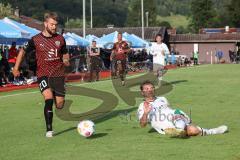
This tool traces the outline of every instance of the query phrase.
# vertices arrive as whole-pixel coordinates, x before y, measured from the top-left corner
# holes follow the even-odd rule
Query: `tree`
[[[65,24],[65,28],[82,28],[83,26],[83,20],[78,18],[74,19],[69,19]],[[90,27],[90,25],[88,21],[86,24],[86,27]]]
[[[126,25],[129,26],[133,27],[136,26],[141,26],[141,5],[140,1],[136,0],[132,0],[130,3],[128,10],[127,20]]]
[[[172,28],[171,24],[167,21],[161,21],[160,23],[159,21],[157,25],[159,26],[163,26],[170,29],[171,28]]]
[[[136,27],[137,26],[141,26],[141,1],[137,0],[132,0],[130,3],[128,10],[128,14],[127,19],[126,26]],[[149,26],[155,26],[157,24],[156,17],[157,17],[156,10],[156,0],[144,0],[144,18],[146,21],[145,13],[147,12],[149,13],[148,22]],[[145,23],[146,25],[146,22]]]
[[[0,18],[8,17],[13,15],[13,9],[11,5],[9,3],[5,5],[2,3],[0,3]]]
[[[218,28],[221,27],[227,26],[231,24],[230,21],[230,19],[228,11],[228,6],[230,3],[230,1],[228,0],[213,0],[215,9],[216,11],[216,15],[213,20],[214,27]]]
[[[190,27],[192,28],[194,32],[198,32],[200,28],[205,28],[214,26],[214,18],[215,14],[216,14],[214,9],[213,8],[213,4],[212,0],[192,0],[191,5]]]
[[[240,7],[240,1],[238,0],[232,0],[230,4],[228,6],[228,13],[229,17],[230,25],[233,25],[235,27],[240,27],[240,11],[239,13]]]
[[[171,16],[169,15],[174,14],[189,15],[190,14],[190,10],[189,3],[192,1],[190,0],[157,0],[157,14],[161,16]]]
[[[189,33],[189,28],[185,28],[182,26],[180,26],[177,28],[176,29],[177,34],[185,34]]]
[[[43,20],[43,16],[45,12],[49,11],[53,11],[58,13],[59,17],[59,24],[64,25],[68,19],[82,19],[82,0],[0,0],[2,2],[5,4],[8,3],[12,4],[14,7],[18,6],[21,11],[21,14],[41,20]],[[127,16],[127,9],[129,0],[115,0],[115,3],[111,0],[93,0],[93,27],[106,27],[107,24],[112,24],[115,26],[121,27],[124,26]],[[90,1],[86,1],[86,22],[90,21]]]
[[[149,22],[149,26],[156,26],[156,21],[157,23],[156,18],[157,18],[156,7],[156,0],[144,0],[144,13],[149,12],[149,16],[148,20]]]

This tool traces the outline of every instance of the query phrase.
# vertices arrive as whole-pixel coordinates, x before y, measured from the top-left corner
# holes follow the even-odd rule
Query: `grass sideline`
[[[96,124],[96,135],[89,139],[79,136],[75,128],[78,122],[69,122],[60,120],[54,114],[54,130],[60,134],[50,140],[44,137],[45,130],[43,116],[43,101],[41,96],[37,89],[32,89],[6,93],[6,95],[18,95],[5,97],[4,93],[0,93],[0,124],[1,128],[0,135],[0,140],[1,144],[0,155],[1,160],[24,160],[29,159],[33,160],[86,159],[91,159],[104,160],[108,159],[119,160],[144,160],[149,159],[176,160],[188,159],[201,160],[235,160],[240,159],[239,118],[239,93],[240,87],[239,83],[240,75],[239,65],[232,64],[232,65],[225,64],[223,65],[206,65],[195,67],[184,68],[173,70],[169,70],[164,79],[174,86],[173,90],[165,95],[168,99],[173,107],[182,109],[187,112],[191,107],[193,122],[203,127],[215,127],[222,124],[228,125],[230,130],[228,134],[202,137],[194,137],[187,139],[182,139],[168,138],[153,131],[149,126],[143,129],[140,128],[136,119],[136,112],[137,106],[129,106],[120,99],[117,108],[110,114]],[[95,99],[70,95],[65,98],[73,100],[75,104],[72,109],[73,112],[81,112],[96,107],[100,101]],[[110,81],[104,81],[85,85],[83,86],[109,92],[117,96]],[[124,115],[125,111],[130,111],[127,118]],[[137,104],[142,100],[139,97]],[[131,120],[128,119],[129,115],[131,115]],[[20,93],[26,93],[21,95]]]

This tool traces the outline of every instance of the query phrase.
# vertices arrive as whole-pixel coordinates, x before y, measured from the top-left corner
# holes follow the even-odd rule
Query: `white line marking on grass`
[[[24,95],[30,94],[39,93],[39,91],[32,91],[34,92],[29,92],[23,93],[13,94],[2,96],[0,96],[0,100],[2,98],[11,97],[15,96]]]
[[[71,83],[66,85],[76,86],[79,86],[87,84],[94,84],[101,83],[105,82],[112,81],[112,79],[107,79],[105,80],[93,82],[85,82],[83,83],[77,84]],[[146,73],[139,73],[141,74],[133,75],[128,75],[127,78],[133,78],[144,75]]]
[[[201,68],[212,66],[211,64],[204,64],[202,65],[192,66],[182,67],[176,68],[179,69],[188,69]],[[170,68],[170,70],[171,70],[171,69]]]
[[[2,98],[12,97],[16,96],[25,95],[31,94],[40,93],[40,91],[35,91],[31,92],[21,93],[6,95],[0,96],[0,100]],[[68,84],[72,86],[79,86],[83,85],[92,84],[90,82],[88,83],[83,83],[75,85],[73,85],[72,83]],[[141,72],[141,74],[133,75],[129,76],[129,78],[133,78],[139,76],[143,75],[142,74]],[[96,82],[93,83],[101,83],[109,81],[111,81],[111,79],[109,79],[105,80]]]

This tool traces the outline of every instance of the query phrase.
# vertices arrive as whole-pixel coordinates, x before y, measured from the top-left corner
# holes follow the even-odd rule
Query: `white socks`
[[[228,131],[228,127],[224,125],[223,125],[221,126],[220,126],[216,128],[209,129],[201,128],[198,126],[196,127],[200,128],[198,129],[202,131],[201,136],[211,135],[218,134],[222,134]]]

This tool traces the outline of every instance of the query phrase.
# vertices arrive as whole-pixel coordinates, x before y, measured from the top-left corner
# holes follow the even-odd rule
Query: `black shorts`
[[[42,76],[44,77],[39,77],[38,80],[39,88],[42,94],[42,92],[49,88],[51,89],[54,95],[55,96],[64,97],[65,95],[65,77],[50,77]]]
[[[115,71],[120,70],[124,73],[126,70],[127,64],[126,59],[122,60],[116,60],[114,65],[115,69]]]
[[[90,62],[91,66],[90,64],[90,71],[93,71],[100,72],[100,71],[102,67],[102,62],[100,58],[101,57],[93,57],[95,56],[91,57]]]

